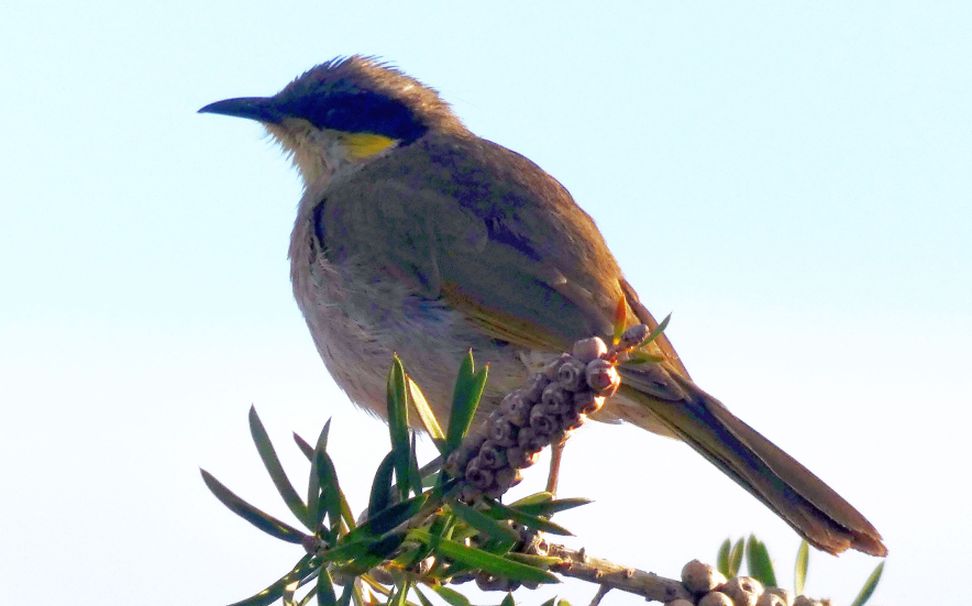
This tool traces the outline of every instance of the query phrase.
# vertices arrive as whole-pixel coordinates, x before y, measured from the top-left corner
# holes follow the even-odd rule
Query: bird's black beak
[[[285,116],[276,106],[274,98],[270,97],[246,97],[242,98],[235,98],[218,101],[207,105],[198,110],[199,113],[210,113],[250,119],[266,123],[279,123]]]

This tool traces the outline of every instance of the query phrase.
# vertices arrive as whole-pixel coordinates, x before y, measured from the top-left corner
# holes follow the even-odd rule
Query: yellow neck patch
[[[398,143],[398,140],[381,135],[370,133],[342,133],[340,139],[342,143],[348,151],[349,156],[355,159],[365,159],[387,150]]]

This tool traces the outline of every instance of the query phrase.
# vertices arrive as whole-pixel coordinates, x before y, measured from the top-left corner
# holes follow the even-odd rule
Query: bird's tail
[[[877,530],[863,515],[810,471],[732,413],[720,402],[680,375],[675,368],[667,369],[662,365],[650,365],[622,369],[624,407],[638,407],[623,416],[649,429],[659,424],[692,447],[780,516],[812,545],[835,555],[851,548],[876,556],[885,556],[887,551]]]

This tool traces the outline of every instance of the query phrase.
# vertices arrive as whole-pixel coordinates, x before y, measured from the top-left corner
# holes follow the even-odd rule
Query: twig
[[[598,606],[603,598],[611,589],[611,587],[605,585],[601,585],[592,600],[589,606]]]
[[[679,598],[693,600],[692,596],[680,581],[637,569],[624,567],[606,560],[587,556],[583,550],[574,550],[565,546],[552,544],[549,548],[548,555],[562,559],[561,563],[552,566],[551,570],[564,576],[576,578],[601,585],[605,590],[618,589],[639,595],[648,600],[666,602]]]

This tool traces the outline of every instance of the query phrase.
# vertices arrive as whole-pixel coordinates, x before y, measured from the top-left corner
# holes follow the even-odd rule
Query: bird
[[[526,157],[471,132],[436,90],[379,58],[355,55],[335,58],[306,71],[273,96],[230,98],[207,105],[198,111],[258,121],[291,158],[304,184],[289,247],[293,293],[328,372],[355,404],[386,419],[386,369],[394,353],[400,357],[439,418],[448,418],[452,387],[464,353],[470,350],[491,369],[478,416],[498,407],[501,399],[577,340],[594,335],[610,337],[619,301],[630,322],[659,326],[626,278],[595,223],[562,184]],[[862,514],[814,474],[728,410],[721,402],[696,385],[666,334],[649,344],[657,363],[621,366],[622,388],[599,413],[598,421],[631,423],[656,434],[682,440],[771,509],[814,547],[836,555],[850,548],[879,557],[888,554],[879,532]]]

